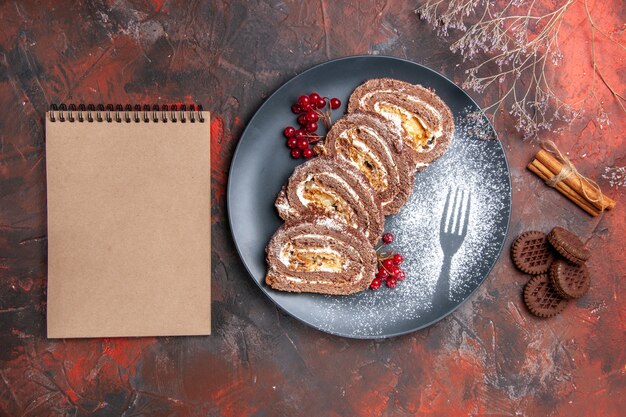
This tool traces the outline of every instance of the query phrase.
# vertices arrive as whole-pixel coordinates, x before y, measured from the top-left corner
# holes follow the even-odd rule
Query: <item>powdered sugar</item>
[[[467,120],[458,120],[455,138],[448,152],[425,171],[417,174],[413,196],[399,213],[386,219],[385,230],[393,232],[396,238],[394,244],[388,246],[403,254],[405,261],[402,266],[408,277],[394,289],[382,288],[377,291],[367,291],[350,297],[318,296],[320,306],[314,314],[322,330],[362,337],[375,337],[382,334],[397,333],[424,326],[444,315],[463,301],[478,287],[497,259],[506,234],[510,209],[510,183],[507,165],[499,142],[479,140],[489,133],[467,130]],[[450,299],[433,299],[434,291],[442,269],[443,256],[439,234],[440,222],[447,194],[456,187],[472,193],[468,232],[463,243],[452,259],[450,271]],[[490,129],[486,120],[481,129]]]
[[[462,136],[469,137],[481,140],[496,140],[497,138],[493,129],[490,128],[489,122],[482,111],[473,106],[467,106],[461,111],[462,117],[457,117],[456,124],[456,131]]]

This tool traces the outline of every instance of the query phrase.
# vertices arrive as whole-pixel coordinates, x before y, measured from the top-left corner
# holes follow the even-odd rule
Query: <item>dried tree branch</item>
[[[626,47],[596,25],[586,0],[563,0],[556,9],[542,10],[536,0],[510,0],[505,4],[492,0],[426,0],[416,11],[419,16],[434,27],[439,36],[446,37],[453,30],[464,32],[450,47],[452,51],[461,54],[464,61],[488,56],[466,70],[467,76],[462,86],[480,93],[497,83],[507,85],[496,101],[486,106],[484,110],[493,119],[499,110],[505,109],[516,118],[516,128],[523,133],[525,138],[534,137],[542,130],[558,131],[559,122],[569,123],[591,105],[587,102],[591,97],[596,105],[597,121],[602,125],[610,122],[597,93],[596,75],[618,103],[622,110],[626,112],[624,96],[612,87],[596,61],[596,31],[626,51]],[[546,72],[563,61],[559,43],[564,18],[574,5],[583,2],[591,34],[591,61],[593,72],[591,85],[585,97],[574,103],[569,103],[558,94]]]

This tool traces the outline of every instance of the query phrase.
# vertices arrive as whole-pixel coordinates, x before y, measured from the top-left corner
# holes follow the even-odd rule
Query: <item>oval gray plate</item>
[[[229,221],[235,244],[245,267],[264,293],[284,311],[308,325],[332,334],[356,338],[384,338],[411,332],[430,325],[449,314],[468,298],[485,280],[499,256],[506,237],[511,209],[511,186],[508,164],[500,142],[496,138],[495,132],[476,104],[466,93],[445,77],[419,64],[391,57],[373,56],[357,56],[330,61],[307,70],[286,83],[267,99],[250,121],[239,142],[232,161],[227,194]],[[344,112],[348,97],[357,86],[369,78],[390,77],[432,88],[449,106],[455,117],[456,131],[454,141],[447,153],[416,178],[413,196],[398,214],[386,218],[385,229],[394,233],[396,240],[384,250],[397,250],[404,255],[407,278],[394,289],[383,287],[377,291],[368,290],[352,296],[332,296],[313,294],[295,294],[276,291],[264,284],[266,270],[265,247],[282,222],[274,207],[275,196],[297,166],[305,160],[292,160],[282,134],[284,127],[297,124],[290,108],[299,95],[313,92],[341,99],[343,107],[333,113],[338,118]],[[460,218],[468,217],[467,230],[459,247],[459,238],[450,233],[441,232],[441,220],[445,212],[447,196],[457,192],[465,197]],[[449,210],[455,205],[452,197]]]

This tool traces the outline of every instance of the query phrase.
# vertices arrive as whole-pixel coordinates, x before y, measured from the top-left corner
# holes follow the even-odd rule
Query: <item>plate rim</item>
[[[256,280],[243,256],[233,230],[232,214],[231,209],[232,178],[231,173],[242,144],[242,140],[260,112],[272,98],[302,75],[328,65],[346,60],[361,59],[385,59],[402,62],[418,66],[425,70],[443,78],[463,93],[484,114],[483,110],[467,92],[446,76],[428,67],[410,60],[386,55],[376,55],[362,54],[346,56],[322,62],[295,75],[281,85],[270,95],[264,101],[256,110],[239,137],[229,168],[226,197],[226,209],[230,233],[239,258],[249,276],[271,302],[282,312],[302,323],[324,333],[356,340],[376,340],[393,338],[412,333],[429,327],[449,316],[460,307],[465,304],[484,283],[501,257],[510,226],[513,204],[511,171],[507,156],[499,136],[489,118],[485,117],[489,126],[496,136],[495,140],[501,148],[507,172],[509,205],[504,236],[495,258],[487,272],[474,289],[459,303],[452,309],[428,322],[412,329],[381,335],[364,335],[346,334],[325,329],[291,313],[270,296],[269,289],[264,287],[263,283]]]

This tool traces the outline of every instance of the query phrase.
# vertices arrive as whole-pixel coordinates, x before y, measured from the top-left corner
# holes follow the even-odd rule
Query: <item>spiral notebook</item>
[[[194,106],[134,106],[72,106],[53,107],[46,115],[46,149],[48,221],[48,279],[47,328],[49,338],[200,335],[210,334],[211,221],[210,190],[210,141],[209,114]]]

